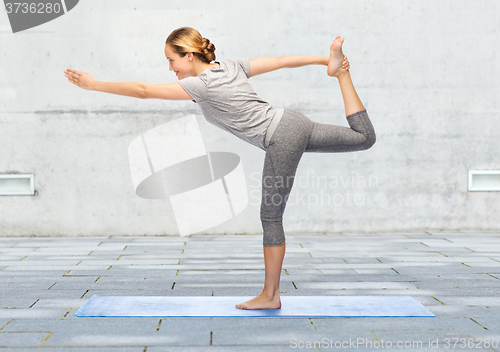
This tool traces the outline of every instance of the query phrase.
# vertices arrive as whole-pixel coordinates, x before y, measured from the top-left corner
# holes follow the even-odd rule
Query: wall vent
[[[468,187],[469,191],[500,191],[500,170],[469,170],[469,180]]]
[[[34,174],[0,174],[0,195],[34,195]]]

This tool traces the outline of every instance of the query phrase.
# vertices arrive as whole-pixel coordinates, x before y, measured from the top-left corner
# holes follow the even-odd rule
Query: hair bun
[[[206,49],[207,50],[213,52],[215,51],[215,47],[214,44],[211,43],[209,39],[205,38],[203,38],[203,41],[201,49],[202,50]]]
[[[210,40],[206,38],[203,38],[202,41],[202,45],[201,50],[206,49],[209,44],[210,44]]]
[[[203,37],[202,42],[201,52],[208,62],[210,62],[214,61],[216,57],[214,51],[215,53],[215,44],[211,43],[209,39]]]

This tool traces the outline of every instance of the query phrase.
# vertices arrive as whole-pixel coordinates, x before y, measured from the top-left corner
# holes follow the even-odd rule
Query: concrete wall
[[[350,60],[353,80],[378,132],[376,145],[368,151],[342,154],[306,154],[301,162],[285,216],[285,229],[291,231],[355,232],[422,231],[429,230],[500,231],[500,192],[467,192],[467,172],[471,169],[500,169],[500,4],[494,0],[423,0],[279,1],[259,0],[245,1],[83,0],[69,13],[41,26],[12,35],[5,10],[0,15],[0,173],[34,173],[37,196],[0,196],[0,236],[45,235],[104,235],[177,234],[177,226],[169,203],[136,197],[130,176],[127,153],[128,144],[139,134],[155,126],[195,112],[209,151],[231,151],[240,155],[248,184],[249,206],[232,220],[206,231],[210,233],[259,233],[260,180],[265,152],[207,123],[194,103],[136,99],[80,90],[66,81],[62,70],[69,67],[92,73],[99,80],[162,83],[175,82],[163,54],[165,37],[175,28],[192,25],[216,44],[218,59],[296,54],[328,56],[329,44],[338,33],[346,37],[344,51]],[[278,71],[250,79],[258,94],[275,106],[299,109],[317,122],[346,125],[338,82],[328,76],[322,65]]]

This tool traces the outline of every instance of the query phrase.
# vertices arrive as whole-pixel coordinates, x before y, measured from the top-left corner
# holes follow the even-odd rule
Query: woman
[[[375,143],[375,132],[364,107],[357,94],[351,80],[348,61],[342,51],[343,37],[337,36],[331,45],[329,57],[299,56],[268,57],[242,60],[227,60],[220,63],[215,60],[215,46],[194,28],[184,27],[172,32],[166,40],[165,54],[170,66],[178,78],[178,82],[167,84],[150,84],[138,82],[123,82],[117,83],[96,81],[90,74],[72,69],[65,70],[65,75],[70,82],[81,88],[145,99],[192,100],[198,104],[207,120],[246,141],[266,151],[262,179],[262,200],[260,213],[263,230],[263,246],[265,265],[265,281],[262,293],[253,299],[235,306],[240,309],[281,309],[279,290],[280,275],[286,246],[282,221],[287,199],[290,193],[298,164],[304,152],[344,152],[368,149]],[[350,128],[314,122],[299,112],[286,109],[275,109],[257,96],[248,82],[248,78],[283,68],[299,67],[314,64],[327,65],[327,75],[338,78],[344,102],[346,117]]]

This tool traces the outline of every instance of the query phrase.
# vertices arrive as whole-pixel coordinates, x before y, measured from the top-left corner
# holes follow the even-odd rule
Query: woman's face
[[[169,44],[166,44],[165,49],[165,55],[169,63],[169,70],[175,72],[179,80],[193,75],[191,73],[193,68],[193,54],[189,53],[182,57],[173,50]]]

